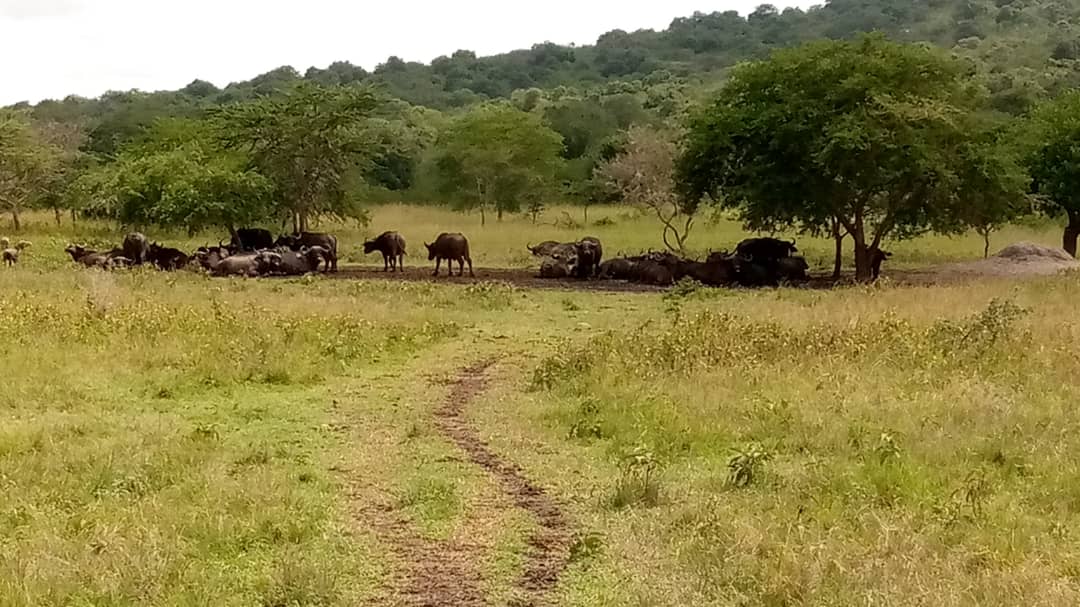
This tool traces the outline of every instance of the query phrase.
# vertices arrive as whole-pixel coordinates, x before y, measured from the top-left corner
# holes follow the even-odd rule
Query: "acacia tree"
[[[263,221],[274,212],[274,187],[271,181],[259,173],[244,166],[245,159],[240,155],[226,153],[214,146],[207,125],[193,120],[176,119],[157,122],[143,138],[120,149],[115,162],[100,167],[81,176],[71,189],[99,211],[117,219],[123,224],[136,226],[151,225],[186,228],[190,234],[209,227],[225,228],[235,237],[237,227]]]
[[[372,90],[365,88],[326,88],[304,82],[282,94],[241,104],[212,109],[209,114],[219,141],[226,149],[243,152],[249,159],[248,168],[257,171],[272,182],[277,206],[293,219],[294,231],[306,231],[312,218],[327,214],[341,218],[362,216],[362,212],[349,197],[349,180],[372,170],[372,159],[379,155],[385,142],[371,127],[371,120],[382,103]]]
[[[13,229],[18,232],[21,228],[21,214],[24,208],[45,193],[60,163],[61,151],[49,142],[40,137],[24,114],[10,111],[0,111],[0,209],[11,214]]]
[[[1077,253],[1077,241],[1080,236],[1080,93],[1072,91],[1038,109],[1024,127],[1029,136],[1025,160],[1033,182],[1033,188],[1044,211],[1051,215],[1066,214],[1067,222],[1063,235],[1063,248],[1071,255],[1075,257]]]
[[[505,212],[516,212],[524,205],[533,205],[550,191],[563,165],[560,153],[564,145],[561,136],[542,124],[538,117],[504,104],[489,104],[474,108],[454,121],[443,133],[437,142],[433,167],[438,188],[441,193],[454,199],[465,208],[479,208],[482,224],[486,224],[486,209],[494,208],[500,221]]]
[[[683,252],[693,224],[699,197],[695,199],[680,199],[673,180],[675,163],[678,150],[672,138],[665,133],[649,127],[633,127],[628,131],[626,147],[613,158],[602,163],[597,169],[596,174],[621,193],[624,201],[637,205],[656,216],[663,226],[662,239],[668,250]]]
[[[835,239],[847,232],[853,240],[857,280],[871,279],[870,253],[888,236],[905,237],[930,229],[955,232],[961,225],[955,214],[968,175],[967,163],[974,157],[968,143],[980,130],[975,118],[983,100],[965,65],[927,47],[894,43],[877,34],[850,41],[823,41],[773,53],[769,60],[738,67],[715,101],[690,121],[689,137],[677,171],[680,192],[687,201],[709,196],[740,210],[748,227],[759,230],[791,225],[807,232],[825,233],[836,224]],[[1001,171],[982,171],[989,185]],[[989,166],[1000,161],[980,155],[979,161]]]

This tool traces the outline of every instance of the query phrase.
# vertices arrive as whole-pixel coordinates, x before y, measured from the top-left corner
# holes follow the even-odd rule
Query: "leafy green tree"
[[[962,224],[956,219],[957,196],[975,189],[1007,189],[994,173],[980,172],[981,184],[971,183],[969,142],[981,129],[975,117],[983,102],[966,65],[925,47],[891,42],[879,34],[852,41],[823,41],[773,53],[769,60],[738,67],[715,101],[690,122],[690,134],[677,171],[681,193],[688,202],[709,195],[729,207],[738,208],[750,229],[765,230],[793,226],[812,233],[826,233],[836,223],[853,238],[857,279],[871,279],[870,254],[887,236],[906,237],[928,229],[953,232]]]
[[[384,148],[383,140],[372,126],[372,117],[383,102],[368,88],[326,88],[304,82],[282,95],[236,105],[211,109],[209,115],[220,143],[227,149],[243,152],[249,159],[248,167],[266,177],[274,185],[274,197],[278,208],[285,211],[284,216],[292,218],[294,230],[307,231],[311,219],[326,215],[342,218],[363,216],[363,212],[349,196],[350,180],[370,169],[372,160]]]
[[[1033,188],[1043,209],[1051,216],[1065,214],[1067,221],[1063,236],[1063,248],[1075,258],[1077,251],[1077,241],[1080,236],[1080,93],[1074,92],[1063,95],[1057,99],[1037,109],[1033,116],[1023,127],[1027,135],[1027,151],[1025,160],[1033,182]]]
[[[61,163],[62,151],[35,131],[26,113],[5,110],[0,112],[0,210],[11,214],[13,229],[18,232],[21,228],[21,213],[26,207],[45,194],[53,181]]]
[[[960,187],[954,199],[953,214],[959,228],[968,227],[975,230],[984,240],[984,258],[989,256],[992,234],[1006,224],[1031,211],[1032,205],[1027,194],[1029,179],[1021,163],[1017,148],[1009,138],[1009,133],[1002,129],[994,129],[980,133],[961,148],[957,166]]]
[[[234,236],[237,227],[263,222],[274,214],[274,189],[271,181],[254,170],[245,167],[245,156],[226,152],[216,146],[209,125],[197,120],[167,120],[155,124],[141,139],[122,148],[115,162],[99,167],[80,178],[72,189],[95,214],[113,217],[125,225],[142,226],[182,227],[193,233],[209,227],[225,228]]]
[[[538,117],[504,104],[478,106],[456,119],[441,135],[437,144],[433,167],[439,191],[454,200],[464,208],[478,208],[481,212],[482,224],[486,222],[486,209],[493,208],[500,220],[505,212],[516,212],[524,205],[530,205],[550,192],[563,163],[560,156],[563,146],[562,138],[555,132],[543,125]]]

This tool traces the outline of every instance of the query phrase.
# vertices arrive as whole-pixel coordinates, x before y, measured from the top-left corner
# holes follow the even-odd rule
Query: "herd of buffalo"
[[[684,278],[691,278],[705,285],[759,287],[807,280],[809,266],[793,242],[770,238],[750,238],[739,243],[733,252],[713,252],[703,261],[687,259],[669,252],[652,251],[639,255],[603,260],[603,246],[597,238],[587,237],[576,242],[564,243],[549,241],[527,247],[531,254],[540,259],[539,278],[621,280],[659,286],[671,285]],[[215,276],[295,276],[321,271],[330,272],[338,270],[338,241],[332,234],[304,232],[276,237],[266,229],[245,228],[234,231],[228,244],[200,247],[191,254],[150,241],[141,233],[135,232],[127,235],[120,246],[106,251],[95,251],[79,245],[69,245],[66,250],[75,262],[91,267],[109,268],[147,264],[168,271],[198,266]],[[468,240],[461,233],[442,233],[430,244],[425,243],[429,261],[435,261],[434,275],[438,275],[445,259],[451,276],[456,262],[460,277],[468,264],[470,276],[474,275]],[[382,253],[385,271],[403,271],[407,242],[398,232],[390,231],[364,243],[364,254]],[[883,261],[891,255],[887,252],[875,249],[871,254],[873,277],[877,278]]]
[[[535,256],[541,259],[540,278],[564,278],[569,277],[623,280],[654,285],[670,285],[687,277],[709,286],[741,286],[750,287],[775,286],[783,282],[793,283],[808,280],[809,266],[803,257],[795,255],[798,251],[794,240],[786,241],[773,238],[753,238],[744,240],[737,245],[734,253],[713,251],[704,261],[686,259],[672,253],[652,251],[644,254],[602,261],[602,245],[598,239],[590,237],[572,243],[544,242],[527,248]],[[879,276],[881,264],[892,254],[876,249],[871,252],[872,272],[875,279]]]

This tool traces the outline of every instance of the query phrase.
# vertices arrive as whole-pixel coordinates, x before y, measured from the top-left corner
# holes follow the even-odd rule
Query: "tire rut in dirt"
[[[468,455],[469,459],[492,475],[516,506],[530,513],[536,520],[538,528],[528,539],[529,550],[527,554],[523,574],[517,586],[528,597],[515,603],[515,607],[538,607],[549,604],[548,595],[556,586],[560,576],[568,564],[571,532],[567,519],[556,501],[540,487],[527,479],[519,467],[504,460],[489,449],[466,419],[465,407],[487,388],[486,372],[494,363],[489,361],[466,369],[460,373],[448,397],[436,412],[437,425],[444,435]]]

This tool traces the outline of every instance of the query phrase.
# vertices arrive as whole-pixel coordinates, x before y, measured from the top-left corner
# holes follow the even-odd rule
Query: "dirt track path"
[[[559,577],[568,564],[571,531],[565,516],[554,499],[541,488],[526,478],[519,467],[504,460],[486,446],[466,419],[465,408],[487,385],[486,370],[492,365],[488,362],[465,369],[459,376],[449,397],[436,413],[437,424],[442,433],[467,454],[470,460],[490,474],[501,486],[504,493],[513,500],[514,504],[534,517],[539,527],[528,540],[529,551],[526,557],[524,571],[518,585],[528,598],[522,605],[536,606],[545,605],[548,593],[557,585]]]
[[[487,371],[493,363],[484,362],[459,371],[450,384],[450,392],[434,411],[434,424],[440,435],[463,452],[467,462],[477,466],[490,478],[497,494],[472,505],[466,514],[465,531],[443,540],[426,538],[398,509],[392,496],[381,489],[365,484],[363,470],[351,470],[352,502],[357,523],[374,532],[381,543],[389,547],[399,563],[399,574],[390,578],[382,596],[373,597],[366,605],[417,607],[486,607],[491,604],[481,571],[482,565],[492,548],[468,533],[467,529],[482,527],[486,521],[498,518],[499,510],[516,507],[529,514],[535,522],[535,529],[526,540],[528,548],[522,559],[522,570],[514,585],[515,607],[541,607],[549,605],[548,595],[555,587],[568,562],[571,531],[567,520],[557,502],[540,487],[527,479],[521,469],[490,450],[467,419],[467,409],[472,401],[486,391],[488,384]]]

